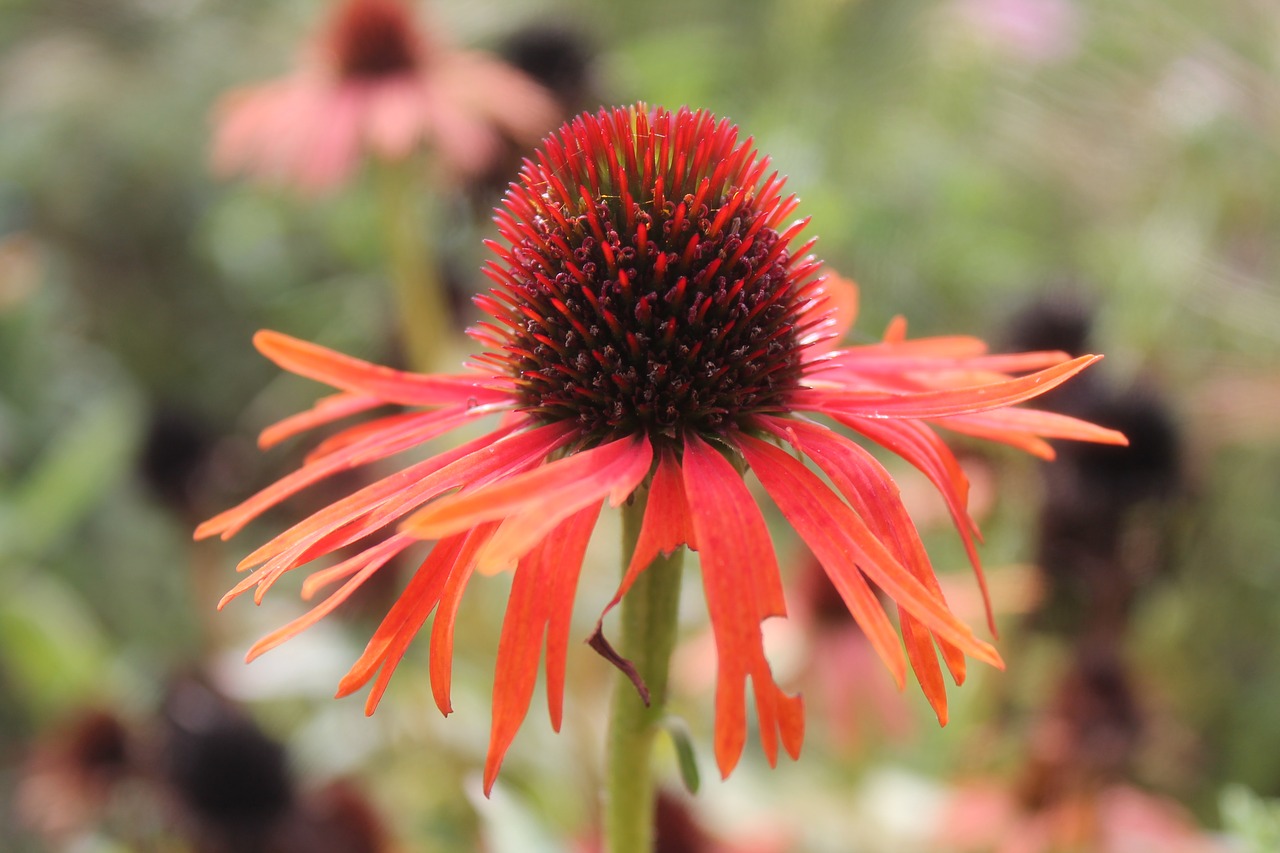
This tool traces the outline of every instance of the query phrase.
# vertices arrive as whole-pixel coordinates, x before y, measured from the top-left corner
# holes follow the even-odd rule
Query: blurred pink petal
[[[456,51],[427,38],[402,0],[347,0],[338,7],[298,68],[279,80],[235,90],[224,96],[215,110],[212,160],[215,171],[223,175],[238,172],[314,194],[332,189],[348,179],[366,152],[394,162],[410,156],[419,145],[434,149],[445,170],[469,176],[483,171],[500,155],[504,135],[531,144],[554,126],[560,110],[549,94],[519,72],[481,53]]]
[[[961,17],[982,41],[1024,61],[1037,63],[1061,60],[1073,55],[1079,47],[1080,12],[1070,0],[960,0],[959,9]]]
[[[1013,790],[993,782],[979,782],[957,789],[945,810],[938,829],[938,849],[950,853],[973,853],[991,851],[998,853],[1054,853],[1061,850],[1078,850],[1093,853],[1227,853],[1225,846],[1198,828],[1188,812],[1172,801],[1121,783],[1094,792],[1078,791],[1037,809],[1022,807]]]

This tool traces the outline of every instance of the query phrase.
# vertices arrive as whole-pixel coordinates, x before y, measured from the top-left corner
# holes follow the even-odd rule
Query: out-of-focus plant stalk
[[[455,332],[452,314],[445,294],[428,227],[424,196],[420,191],[419,175],[422,165],[419,160],[410,159],[400,163],[381,163],[378,177],[384,236],[402,348],[412,370],[425,373],[441,370]]]

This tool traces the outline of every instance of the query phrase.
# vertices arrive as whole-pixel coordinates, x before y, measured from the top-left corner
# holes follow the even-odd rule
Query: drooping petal
[[[452,54],[447,72],[456,77],[456,84],[449,87],[463,104],[481,120],[501,128],[513,139],[532,144],[553,128],[563,110],[551,94],[525,74],[481,52],[459,51]]]
[[[940,418],[986,411],[1018,404],[1040,395],[1064,382],[1098,360],[1101,356],[1083,356],[1062,364],[1014,379],[968,387],[929,391],[894,393],[871,391],[820,389],[802,389],[794,393],[792,402],[795,408],[829,414],[839,413],[868,418],[902,418],[917,419]]]
[[[352,559],[358,562],[359,567],[354,576],[322,602],[303,615],[264,637],[252,646],[246,657],[246,661],[250,661],[309,627],[331,612],[344,601],[370,576],[396,555],[415,542],[411,537],[401,535],[391,537]]]
[[[440,600],[434,623],[432,627],[429,672],[433,696],[440,711],[446,716],[452,712],[451,697],[451,670],[455,623],[462,595],[473,572],[478,553],[498,527],[496,523],[480,524],[467,533],[463,548],[452,567]]]
[[[550,534],[544,544],[546,567],[545,571],[550,577],[543,594],[548,606],[547,647],[546,667],[548,708],[553,730],[559,731],[562,720],[566,663],[573,605],[578,580],[588,543],[598,518],[601,506],[597,503],[573,515]]]
[[[901,690],[905,684],[906,662],[897,634],[875,594],[860,571],[848,560],[841,561],[832,557],[829,549],[816,548],[809,541],[804,530],[788,516],[788,520],[801,536],[819,561],[855,620]],[[760,481],[781,508],[784,499],[774,496],[770,488],[771,483],[762,476]],[[750,464],[754,450],[751,446],[744,449],[741,440],[738,444]],[[836,519],[827,519],[830,524],[838,523]]]
[[[244,558],[238,566],[239,570],[279,558],[287,553],[296,559],[326,536],[343,533],[343,542],[350,542],[415,509],[424,502],[461,485],[504,474],[540,459],[568,440],[571,430],[558,424],[518,432],[520,424],[513,424],[493,431],[379,480],[319,511],[284,531]]]
[[[945,726],[949,719],[946,690],[931,635],[927,627],[899,605],[900,624],[905,648],[914,673],[941,726]]]
[[[776,560],[765,521],[737,471],[723,456],[692,433],[684,438],[683,481],[698,545],[705,594],[718,652],[714,752],[723,778],[735,768],[745,743],[747,725],[745,699],[746,678],[750,675],[755,691],[762,743],[770,764],[776,763],[778,734],[791,757],[797,757],[803,738],[803,706],[800,698],[783,694],[774,681],[763,650],[760,622],[770,615],[785,615]]]
[[[293,162],[289,165],[292,169],[294,182],[303,190],[318,193],[331,189],[343,183],[354,170],[360,159],[361,122],[366,99],[357,87],[340,85],[323,93],[308,121],[289,128],[291,133],[306,136],[295,148]]]
[[[425,124],[418,81],[412,75],[384,80],[371,86],[367,100],[364,130],[370,149],[385,159],[395,161],[405,158],[423,138]]]
[[[340,698],[349,695],[362,687],[381,670],[385,672],[388,680],[402,658],[412,638],[420,629],[440,599],[445,583],[461,551],[466,538],[464,534],[438,542],[418,568],[367,644],[365,650],[340,681],[336,696]],[[383,692],[375,689],[367,700],[365,714],[373,714]]]
[[[1053,449],[1039,439],[1064,439],[1123,446],[1129,442],[1123,433],[1059,413],[1021,408],[1010,408],[994,411],[937,419],[937,424],[951,430],[973,436],[1003,443],[1026,450],[1042,458],[1053,459]],[[1043,447],[1047,452],[1036,452]]]
[[[678,548],[686,544],[693,550],[697,550],[696,538],[693,531],[688,504],[681,478],[681,469],[673,451],[665,448],[659,455],[659,460],[650,488],[641,527],[633,554],[616,593],[602,613],[601,618],[619,603],[643,570],[649,566],[659,553],[669,556]]]
[[[985,343],[978,339],[966,337],[916,339],[894,343],[880,343],[841,349],[831,353],[823,366],[825,378],[842,378],[856,380],[860,377],[883,379],[898,375],[925,382],[932,375],[949,378],[966,373],[999,378],[1003,374],[1020,373],[1044,369],[1069,361],[1070,355],[1060,351],[1042,351],[1007,354],[987,354]]]
[[[524,510],[505,519],[479,557],[477,569],[483,573],[494,573],[514,564],[533,545],[544,537],[563,520],[584,507],[598,502],[606,495],[610,496],[611,505],[616,506],[631,495],[649,473],[652,460],[652,449],[647,437],[642,435],[638,441],[630,442],[625,456],[599,470],[598,477],[582,482],[572,494]]]
[[[873,534],[885,544],[900,564],[907,568],[930,592],[942,599],[942,591],[920,538],[891,476],[871,454],[854,442],[820,425],[801,420],[768,417],[759,419],[764,427],[812,459],[867,523]],[[928,631],[907,609],[899,606],[900,621],[908,657],[925,693],[943,725],[947,718],[946,695]],[[942,637],[935,637],[957,685],[965,678],[965,659],[962,650]]]
[[[250,161],[245,164],[248,171],[263,179],[287,184],[296,182],[303,152],[311,137],[317,133],[317,124],[322,126],[328,101],[328,87],[321,85],[314,75],[299,73],[263,87],[271,93],[271,111],[263,114],[261,122],[255,130],[256,138]]]
[[[484,769],[484,792],[489,794],[505,753],[527,713],[536,681],[538,661],[541,653],[546,625],[545,612],[533,580],[543,580],[541,554],[536,551],[524,556],[515,572],[499,642],[495,674],[490,742]]]
[[[615,506],[634,489],[635,471],[642,466],[646,473],[653,454],[647,438],[627,437],[570,455],[522,474],[507,478],[481,489],[466,490],[430,504],[405,522],[404,529],[423,538],[432,539],[458,532],[481,522],[502,519],[531,510],[553,513],[564,512],[563,507],[577,503],[565,516],[608,494]]]
[[[537,463],[571,434],[571,428],[561,425],[549,425],[494,441],[488,436],[454,450],[393,475],[320,512],[251,554],[241,565],[251,565],[254,559],[270,558],[224,597],[223,603],[256,584],[255,601],[283,574],[317,557],[358,541],[380,530],[434,497],[466,483],[481,484],[521,471]]]
[[[284,369],[354,394],[374,396],[388,403],[423,406],[465,405],[470,406],[511,402],[510,391],[492,388],[494,380],[479,376],[414,374],[374,364],[273,331],[263,330],[254,335],[254,344],[263,355]]]
[[[601,507],[599,498],[594,504],[570,516],[521,559],[516,569],[499,642],[495,673],[493,711],[489,751],[485,761],[484,792],[489,795],[506,752],[527,713],[536,680],[537,665],[545,634],[547,649],[546,668],[549,711],[553,729],[559,730],[562,712],[565,662],[573,600],[583,557]]]
[[[925,423],[908,420],[887,420],[835,415],[835,420],[869,438],[909,462],[926,476],[942,496],[959,534],[982,593],[989,629],[994,636],[997,631],[987,583],[976,544],[981,535],[977,525],[967,511],[969,484],[960,464],[946,444]]]
[[[971,630],[952,614],[942,599],[928,589],[909,571],[900,565],[851,508],[840,500],[819,478],[788,454],[772,445],[746,435],[738,435],[735,442],[775,503],[823,565],[838,589],[860,570],[897,602],[908,609],[929,628],[975,657],[999,668],[1004,665],[995,649],[972,634]]]
[[[473,113],[459,109],[460,105],[449,90],[447,81],[437,79],[432,82],[446,85],[424,85],[419,92],[420,108],[428,123],[424,129],[430,136],[430,143],[451,168],[464,175],[475,175],[493,163],[501,148],[501,140],[493,125]],[[444,73],[450,74],[457,69],[440,68]],[[437,73],[433,70],[431,77],[436,79]]]
[[[259,448],[264,450],[301,433],[346,417],[383,405],[385,401],[378,397],[341,392],[320,399],[312,408],[286,418],[264,429],[259,435],[258,444]]]
[[[234,89],[221,97],[214,106],[215,130],[211,147],[211,160],[213,172],[221,178],[243,169],[250,160],[257,129],[263,116],[270,114],[270,95],[262,92],[266,87]]]
[[[454,408],[418,413],[396,421],[394,425],[371,433],[306,464],[232,508],[199,525],[194,538],[201,539],[217,534],[226,540],[259,515],[287,498],[336,473],[358,467],[410,449],[473,419],[474,415],[467,408]]]

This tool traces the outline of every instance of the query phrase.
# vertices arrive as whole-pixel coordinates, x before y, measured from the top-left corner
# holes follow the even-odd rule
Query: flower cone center
[[[332,25],[330,41],[337,70],[344,79],[372,79],[407,73],[419,67],[422,46],[409,10],[394,0],[354,0],[340,10]]]
[[[510,224],[511,250],[499,252],[509,265],[494,277],[505,285],[508,309],[498,315],[509,325],[503,365],[516,380],[523,408],[546,421],[574,421],[591,440],[644,432],[652,439],[677,439],[686,431],[720,436],[756,413],[785,411],[787,395],[797,387],[802,362],[798,320],[806,301],[785,237],[773,227],[776,196],[760,196],[748,175],[725,173],[716,182],[690,168],[672,171],[676,180],[646,183],[642,164],[655,155],[645,144],[681,128],[601,142],[634,148],[603,152],[618,168],[598,165],[571,153],[559,176],[526,167],[523,186],[508,193],[508,208],[522,218]],[[700,147],[729,142],[727,154],[738,150],[720,127],[709,124],[687,134],[692,151],[666,153],[673,163],[717,162]],[[617,130],[617,124],[592,128],[584,117],[572,127],[585,138]]]

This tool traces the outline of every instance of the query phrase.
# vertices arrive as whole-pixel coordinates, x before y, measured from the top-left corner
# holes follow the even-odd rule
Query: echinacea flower
[[[352,545],[359,552],[307,578],[304,596],[340,580],[343,584],[313,610],[257,642],[250,658],[278,645],[331,612],[386,561],[424,539],[436,542],[338,690],[345,696],[374,681],[366,709],[373,712],[407,646],[432,612],[430,675],[435,701],[448,714],[453,630],[459,599],[473,573],[515,569],[499,643],[486,791],[529,707],[543,641],[552,727],[560,726],[571,609],[587,543],[605,500],[616,507],[647,484],[648,496],[639,537],[618,592],[619,599],[656,556],[686,545],[697,551],[718,657],[714,750],[722,776],[734,769],[746,740],[746,682],[751,679],[765,755],[775,763],[779,741],[794,758],[803,740],[803,705],[775,684],[761,642],[761,621],[787,614],[775,554],[762,512],[742,476],[747,466],[816,557],[900,686],[909,664],[941,717],[947,702],[934,643],[957,681],[964,677],[965,655],[999,666],[998,653],[951,613],[889,473],[860,444],[811,416],[820,416],[908,459],[940,489],[971,552],[977,532],[966,512],[964,477],[933,424],[1051,456],[1045,437],[1122,442],[1122,435],[1067,417],[1018,407],[1097,360],[1054,353],[988,355],[981,341],[963,336],[908,341],[897,322],[880,343],[842,348],[836,342],[852,323],[856,298],[851,284],[828,274],[796,239],[806,222],[787,223],[798,203],[733,124],[702,111],[650,109],[642,105],[580,116],[547,140],[505,195],[486,273],[497,286],[475,301],[492,317],[469,332],[486,350],[457,375],[418,375],[376,366],[270,331],[255,336],[258,350],[288,371],[332,385],[340,392],[264,431],[262,445],[386,404],[409,408],[341,431],[320,444],[297,471],[199,527],[197,537],[231,536],[267,509],[327,476],[405,451],[480,418],[500,416],[493,430],[378,480],[287,529],[244,559],[240,569],[254,569],[223,601],[256,587],[256,601],[284,573]],[[897,603],[906,650],[873,587]],[[796,456],[807,456],[830,480],[830,485]]]
[[[304,190],[321,191],[342,184],[366,152],[392,162],[402,160],[423,144],[437,153],[445,167],[465,176],[482,173],[502,151],[503,135],[531,144],[551,127],[559,112],[550,95],[524,75],[490,56],[450,48],[415,24],[412,12],[402,0],[342,0],[294,73],[278,80],[233,91],[218,105],[213,156],[215,168],[222,173],[242,172]]]

